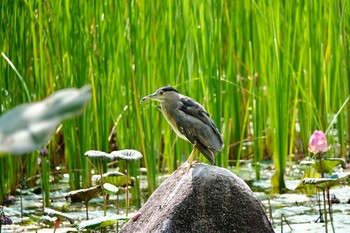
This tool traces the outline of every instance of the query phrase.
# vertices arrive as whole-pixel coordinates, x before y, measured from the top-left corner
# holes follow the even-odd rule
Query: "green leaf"
[[[117,193],[119,189],[114,185],[109,183],[104,183],[103,185],[103,189],[105,193],[112,195]]]
[[[115,157],[117,159],[121,160],[132,161],[140,159],[143,157],[141,153],[139,151],[131,149],[125,149],[127,150],[123,150],[115,151],[111,152],[111,155]]]
[[[83,201],[85,202],[90,200],[96,196],[101,190],[101,186],[99,185],[85,189],[83,189],[75,190],[70,192],[65,195],[66,201],[69,197],[71,200],[71,202],[79,202]]]
[[[339,184],[339,180],[338,179],[324,178],[306,178],[304,179],[303,180],[303,185],[309,185],[307,184],[314,185],[320,188],[330,188],[334,186]]]
[[[102,175],[103,183],[109,183],[114,185],[118,187],[125,187],[126,185],[126,175],[122,173],[118,172],[107,172],[109,173],[105,173]],[[94,175],[92,178],[93,181],[100,182],[101,178],[101,175]],[[133,186],[134,184],[134,178],[130,176],[128,180],[129,186]]]
[[[303,179],[303,185],[315,185],[315,186],[323,189],[328,188],[328,189],[339,184],[340,182],[345,180],[349,178],[350,176],[350,172],[346,172],[348,173],[342,173],[337,176],[337,178],[307,178]]]
[[[113,160],[114,158],[114,157],[107,153],[102,151],[92,150],[88,150],[90,151],[86,151],[84,155],[91,158],[104,159],[109,160]]]
[[[304,160],[300,162],[300,165],[311,165],[315,162],[314,161]]]
[[[47,208],[45,208],[43,214],[43,215],[47,215],[51,217],[56,217],[61,219],[64,218],[68,220],[71,224],[73,224],[75,220],[74,219],[72,216],[66,213],[60,212],[53,209]]]
[[[121,220],[126,221],[130,220],[129,219],[128,217],[116,215],[111,215],[113,216],[105,216],[96,218],[89,220],[83,221],[79,224],[77,226],[77,230],[94,229],[101,228],[99,227],[104,227],[112,225],[117,221]]]
[[[300,190],[305,189],[305,186],[303,186],[303,180],[307,178],[319,178],[320,176],[319,172],[318,174],[314,169],[307,168],[309,169],[306,169],[303,175],[303,176],[297,186],[294,190]],[[305,162],[309,162],[311,161],[307,161]],[[306,191],[308,190],[304,190],[302,191]]]
[[[345,162],[343,159],[337,158],[325,158],[327,159],[323,159],[320,161],[316,161],[310,165],[318,172],[321,173],[332,173],[333,169],[338,165],[341,164],[343,168],[344,166],[345,168]]]
[[[4,113],[0,118],[0,152],[15,154],[23,154],[42,147],[50,138],[62,120],[73,116],[82,112],[86,103],[91,98],[91,88],[89,84],[79,89],[73,88],[60,90],[43,100],[38,102],[22,104]]]

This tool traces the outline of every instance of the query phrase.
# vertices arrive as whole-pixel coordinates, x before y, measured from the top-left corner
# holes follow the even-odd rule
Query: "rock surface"
[[[131,220],[125,224],[120,232],[124,233],[135,232],[139,233],[144,232],[196,232],[200,233],[211,232],[215,232],[260,233],[265,233],[274,232],[268,219],[258,200],[248,186],[238,177],[226,169],[214,166],[199,163],[194,166],[186,173],[184,171],[187,162],[180,167],[166,180],[157,189],[139,211],[139,215],[137,219]]]

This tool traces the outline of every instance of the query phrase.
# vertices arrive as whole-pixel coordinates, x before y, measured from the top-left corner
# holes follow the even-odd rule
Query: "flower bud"
[[[317,154],[322,154],[328,151],[330,148],[327,143],[327,139],[325,135],[322,131],[315,130],[311,137],[310,137],[308,150],[312,153]]]

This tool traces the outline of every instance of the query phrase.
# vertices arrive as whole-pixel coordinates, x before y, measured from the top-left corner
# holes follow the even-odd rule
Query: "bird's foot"
[[[195,160],[191,162],[187,161],[186,160],[185,165],[182,171],[181,171],[180,175],[182,175],[188,172],[191,168],[195,166],[196,164],[201,163],[199,160]]]

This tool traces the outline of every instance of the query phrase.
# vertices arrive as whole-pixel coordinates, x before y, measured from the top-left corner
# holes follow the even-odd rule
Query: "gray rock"
[[[218,167],[199,163],[194,166],[186,173],[184,173],[185,164],[180,167],[165,181],[159,187],[142,207],[139,211],[140,215],[137,219],[131,220],[125,224],[121,231],[122,233],[133,232],[177,232],[181,233],[188,232],[196,232],[200,233],[211,232],[229,232],[246,233],[250,232],[255,233],[265,233],[274,232],[268,219],[258,200],[248,186],[238,177],[228,170]]]

